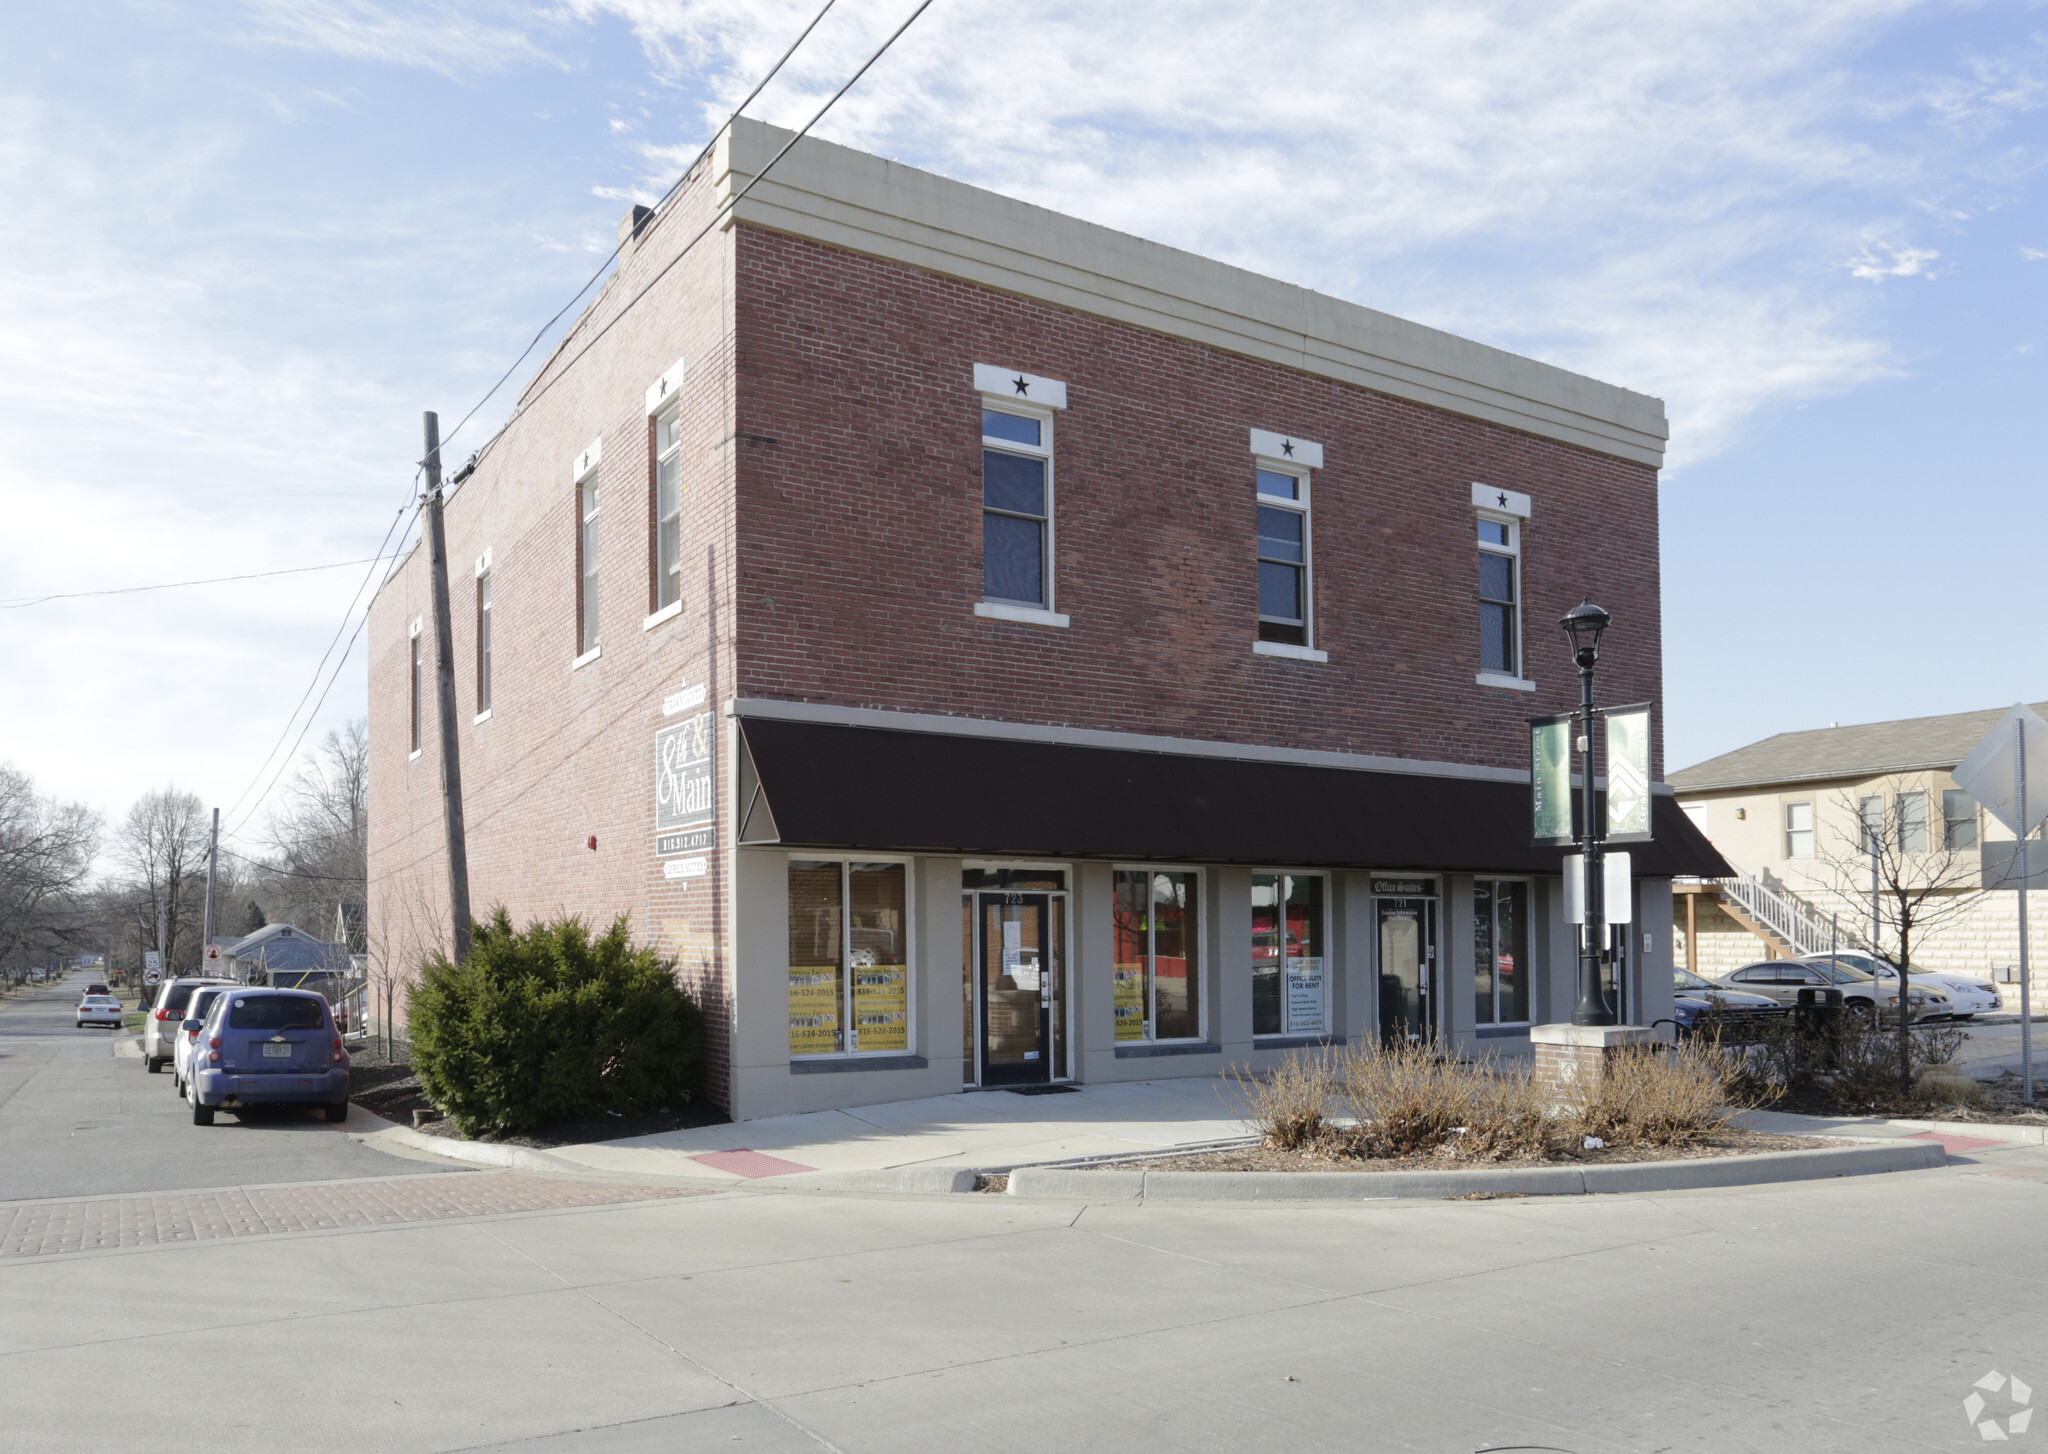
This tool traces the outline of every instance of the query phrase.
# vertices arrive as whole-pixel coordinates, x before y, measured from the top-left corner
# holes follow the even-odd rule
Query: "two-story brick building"
[[[1557,616],[1587,595],[1615,612],[1601,664],[1603,701],[1661,698],[1657,480],[1666,430],[1658,400],[828,143],[804,141],[733,206],[787,134],[741,121],[658,215],[630,218],[624,260],[449,502],[472,900],[515,915],[625,916],[676,962],[713,1020],[712,1094],[743,1118],[990,1086],[1210,1074],[1303,1045],[1425,1035],[1462,1049],[1525,1049],[1531,1023],[1568,1018],[1575,994],[1556,852],[1529,846],[1526,717],[1577,701]],[[441,937],[445,902],[427,568],[415,550],[371,609],[373,952],[401,966]],[[1621,979],[1625,1016],[1643,1024],[1670,1013],[1670,876],[1727,869],[1661,791]]]

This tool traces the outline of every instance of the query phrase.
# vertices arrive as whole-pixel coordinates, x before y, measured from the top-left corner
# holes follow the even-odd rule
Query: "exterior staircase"
[[[1766,945],[1767,957],[1788,959],[1838,948],[1861,947],[1862,938],[1844,926],[1837,941],[1833,921],[1807,901],[1783,886],[1745,874],[1723,879],[1681,879],[1674,882],[1674,893],[1706,897]],[[1689,946],[1696,945],[1696,904],[1688,904],[1684,916]]]

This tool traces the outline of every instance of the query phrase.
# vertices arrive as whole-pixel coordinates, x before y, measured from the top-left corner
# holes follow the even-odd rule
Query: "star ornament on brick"
[[[1282,447],[1283,455],[1292,459],[1294,452],[1294,442],[1291,440],[1283,440]]]
[[[1501,492],[1498,496],[1499,505],[1504,508],[1508,505],[1508,498],[1505,492]]]
[[[1021,374],[1013,380],[1017,394],[1028,396],[1029,381]]]

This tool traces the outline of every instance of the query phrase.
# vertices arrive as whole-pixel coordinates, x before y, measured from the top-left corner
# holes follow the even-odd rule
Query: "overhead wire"
[[[53,593],[37,597],[0,601],[0,609],[19,609],[55,601],[121,595],[206,585],[254,580],[287,575],[316,572],[372,563],[377,557],[372,557],[317,565],[182,581],[71,592]]]
[[[442,443],[443,449],[512,376],[553,328],[605,275],[624,249],[625,239],[621,239],[582,287],[549,319],[501,376],[449,431]],[[736,119],[770,83],[790,58],[834,6],[836,0],[827,1],[733,111],[729,119]],[[712,137],[654,205],[657,214],[670,202],[715,146],[718,131]]]
[[[935,0],[922,0],[911,13],[746,184],[715,211],[713,215],[653,277],[619,309],[522,404],[522,408],[539,400],[569,373],[572,368],[691,251],[693,247],[717,228],[773,169],[892,46]],[[482,447],[464,471],[471,470],[485,458],[503,435],[503,428]]]
[[[565,376],[678,263],[751,193],[789,152],[875,64],[931,5],[934,0],[920,0],[918,5],[747,183],[631,298],[599,328],[581,348],[564,363],[531,398],[536,401]],[[231,834],[240,830],[259,810],[306,736],[368,619],[366,612],[348,641],[292,745],[241,818],[225,831]],[[444,456],[448,444],[517,370],[559,320],[581,299],[623,250],[623,238],[590,280],[549,320],[504,373],[439,442]],[[332,656],[334,645],[352,617],[363,587],[359,588],[293,713],[288,718],[283,732],[225,816],[230,816],[241,806],[276,754]],[[837,2],[828,0],[727,120],[728,127],[763,90]],[[716,132],[663,197],[658,207],[667,204],[708,156],[716,142]],[[479,451],[463,473],[475,467],[505,433],[502,428]],[[390,528],[372,563],[383,560],[391,534]],[[407,507],[401,505],[391,529],[406,517]],[[415,514],[421,505],[416,498],[409,503]]]

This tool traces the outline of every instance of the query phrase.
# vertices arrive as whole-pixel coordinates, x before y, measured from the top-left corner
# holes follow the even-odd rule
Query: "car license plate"
[[[265,1044],[261,1047],[263,1058],[272,1059],[290,1058],[293,1048],[290,1044]]]

